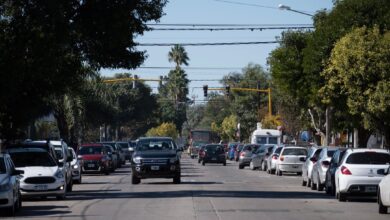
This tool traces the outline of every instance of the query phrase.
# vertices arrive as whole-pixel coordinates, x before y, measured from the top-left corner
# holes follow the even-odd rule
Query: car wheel
[[[181,182],[181,174],[179,173],[178,175],[177,173],[173,179],[173,183],[176,184],[180,184]]]
[[[302,180],[302,186],[306,186],[307,182],[308,181]]]
[[[271,174],[271,170],[267,169],[267,171],[265,171],[269,174]]]
[[[329,186],[325,185],[325,193],[329,195],[331,195],[331,188]]]
[[[322,185],[319,179],[316,181],[318,181],[317,184],[317,191],[323,191],[324,187],[323,183]]]
[[[266,171],[267,170],[267,166],[265,162],[263,161],[261,165],[261,169],[262,171]]]
[[[202,166],[205,166],[206,162],[205,164],[205,161],[202,161]]]
[[[317,184],[314,183],[314,181],[312,181],[311,186],[310,185],[311,190],[316,190],[317,188]]]
[[[70,184],[67,184],[66,192],[67,190],[67,192],[71,192],[73,188],[73,181],[72,179],[69,183]]]
[[[298,177],[299,176],[302,176],[302,172],[297,172]]]
[[[240,165],[239,163],[239,169],[244,169],[244,165]]]
[[[255,170],[256,168],[254,166],[252,161],[251,161],[249,166],[251,170]]]
[[[381,197],[380,190],[378,190],[378,202],[379,208],[378,210],[380,214],[387,214],[388,210],[389,209],[385,206],[383,204],[381,200]]]
[[[22,197],[20,191],[18,194],[18,209],[19,211],[22,207]]]
[[[133,174],[132,175],[132,184],[139,184],[141,181],[141,179],[137,177]]]
[[[223,166],[226,166],[226,162],[225,163],[224,161]]]
[[[277,176],[282,176],[283,174],[283,172],[279,170],[275,171],[277,172]]]
[[[346,194],[347,193],[343,193],[339,192],[338,195],[338,200],[341,202],[345,202],[347,197]]]
[[[202,162],[200,161],[202,160],[198,159],[198,163]]]

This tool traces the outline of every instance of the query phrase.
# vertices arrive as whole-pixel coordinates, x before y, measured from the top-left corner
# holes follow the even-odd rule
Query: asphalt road
[[[390,215],[379,215],[377,211],[378,207],[375,200],[359,199],[341,203],[322,192],[313,191],[305,187],[301,187],[301,178],[293,175],[279,177],[258,171],[251,171],[248,167],[243,170],[238,170],[238,164],[229,161],[227,166],[207,164],[203,167],[194,160],[183,157],[182,164],[182,184],[178,185],[172,184],[172,179],[152,179],[144,180],[138,185],[131,185],[130,169],[128,165],[107,176],[101,175],[84,175],[83,184],[74,186],[74,192],[70,193],[65,201],[58,201],[54,199],[24,201],[23,208],[14,219],[46,219],[67,220],[78,219],[87,220],[156,219],[160,220],[169,219],[203,219],[244,220],[257,219],[266,220],[270,219],[277,220],[289,219],[293,220],[332,219],[374,220],[379,219],[389,219]]]

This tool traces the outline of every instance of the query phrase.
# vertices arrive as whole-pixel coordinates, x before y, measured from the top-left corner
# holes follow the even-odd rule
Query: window
[[[288,148],[283,151],[283,155],[290,155],[305,156],[307,154],[307,150],[306,149],[294,148]]]
[[[327,157],[332,157],[333,155],[336,151],[334,150],[329,151],[328,149],[327,153]]]
[[[13,160],[16,167],[37,166],[47,166],[51,167],[53,166],[57,166],[57,164],[52,156],[46,152],[16,152],[14,153],[10,153],[12,160]]]
[[[102,150],[102,147],[96,146],[91,146],[89,147],[81,147],[79,151],[79,155],[97,154],[101,154]]]
[[[259,144],[267,144],[267,137],[261,137],[257,136],[256,139],[256,143]]]
[[[268,142],[270,144],[277,144],[278,142],[278,138],[276,137],[269,137]]]
[[[146,151],[151,150],[155,151],[168,150],[173,150],[174,148],[173,142],[170,140],[159,140],[147,139],[145,140],[141,140],[139,141],[137,146],[137,150],[142,151]]]
[[[281,147],[280,147],[276,149],[274,153],[276,154],[280,154],[280,153],[283,148]]]
[[[5,162],[3,157],[1,157],[0,160],[0,173],[2,174],[6,173],[6,167]]]
[[[369,152],[360,152],[358,153],[353,153],[347,158],[346,163],[351,164],[390,164],[390,155],[385,153]]]

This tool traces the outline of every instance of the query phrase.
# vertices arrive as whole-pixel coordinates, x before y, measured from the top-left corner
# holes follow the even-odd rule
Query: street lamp
[[[290,6],[282,5],[284,4],[279,4],[278,7],[280,10],[286,10],[298,13],[312,17],[314,16],[311,14],[310,14],[300,11],[292,9],[291,8]]]

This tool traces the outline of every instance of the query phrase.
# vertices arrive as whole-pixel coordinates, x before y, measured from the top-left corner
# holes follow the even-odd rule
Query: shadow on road
[[[70,214],[71,212],[72,211],[57,210],[60,209],[67,209],[70,207],[66,206],[44,205],[40,206],[41,205],[35,205],[33,206],[24,206],[21,210],[20,212],[16,213],[15,217],[22,216],[27,216],[31,217],[38,216],[59,215]],[[0,216],[3,216],[1,213]]]

